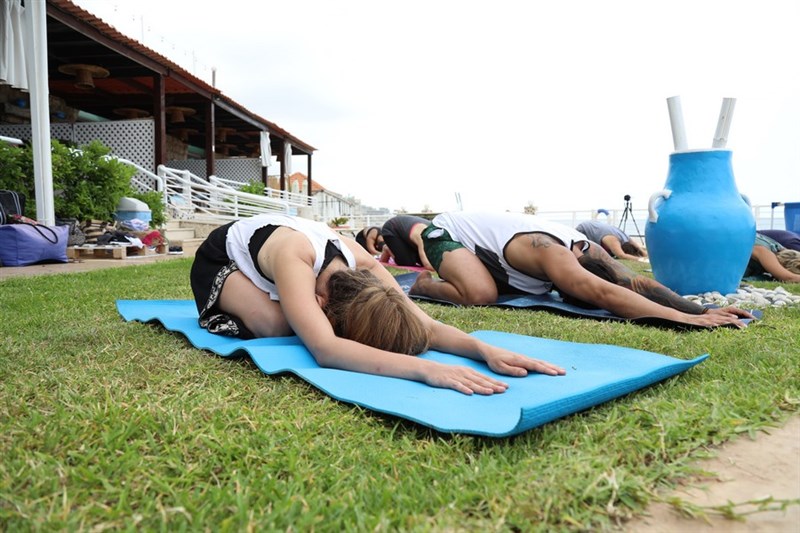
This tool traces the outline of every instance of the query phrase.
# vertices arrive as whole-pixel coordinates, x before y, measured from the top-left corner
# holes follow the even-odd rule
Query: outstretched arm
[[[621,243],[617,237],[610,235],[608,235],[602,238],[602,245],[614,258],[638,261],[640,257],[626,253],[623,249]]]
[[[662,318],[677,322],[703,326],[714,326],[726,324],[733,324],[739,327],[745,326],[738,319],[742,316],[752,317],[749,313],[733,308],[705,312],[701,306],[687,302],[692,305],[686,306],[675,298],[682,299],[661,285],[647,281],[636,276],[628,275],[616,284],[606,281],[582,267],[573,253],[562,246],[550,246],[541,251],[539,261],[547,276],[559,289],[574,297],[610,311],[622,317],[631,318],[649,316]],[[624,267],[609,257],[607,253],[601,250],[612,264],[606,264],[617,276],[622,276]],[[666,302],[674,302],[679,308],[661,304],[649,297],[661,299]]]
[[[315,277],[310,262],[299,259],[289,253],[283,253],[284,257],[274,265],[272,274],[281,291],[281,307],[292,330],[298,335],[320,366],[419,381],[435,387],[450,388],[466,394],[490,394],[504,392],[507,388],[507,384],[467,367],[448,365],[417,357],[382,350],[347,339],[336,336],[330,323],[319,305],[315,292]],[[388,276],[387,271],[371,258],[373,265]],[[362,254],[368,255],[365,249]]]
[[[410,299],[405,297],[406,304],[412,307],[414,311],[428,328],[431,333],[431,348],[444,352],[463,356],[475,360],[486,362],[493,371],[502,374],[519,377],[524,376],[529,372],[536,372],[552,375],[562,375],[566,372],[560,367],[485,343],[456,328],[434,320]],[[402,292],[395,279],[380,265],[371,265],[367,263],[371,271],[388,286]],[[465,249],[460,249],[446,254],[461,252],[468,254],[477,261],[479,266],[485,273],[496,297],[496,290],[490,275],[474,254]],[[450,285],[443,281],[432,281],[436,284]],[[419,275],[431,277],[426,271]]]
[[[757,245],[753,247],[752,257],[756,259],[765,271],[772,275],[776,279],[780,281],[796,283],[800,282],[800,275],[794,273],[785,268],[778,260],[777,256],[771,250],[764,246]]]
[[[518,377],[522,377],[531,372],[535,372],[550,375],[563,375],[567,372],[562,368],[541,360],[535,359],[498,347],[488,344],[468,335],[460,330],[427,317],[432,333],[432,347],[438,350],[463,356],[478,361],[484,361],[496,373]]]
[[[707,308],[688,300],[651,278],[634,272],[622,264],[609,257],[607,253],[598,246],[591,245],[585,254],[608,266],[614,277],[613,282],[621,286],[629,289],[660,305],[678,310],[688,314],[702,314],[719,315],[723,317],[754,318],[752,314],[736,307],[731,306],[723,308]]]
[[[704,312],[705,308],[682,297],[653,279],[633,271],[614,259],[599,246],[591,242],[589,249],[577,261],[582,265],[592,262],[597,263],[613,277],[612,282],[635,292],[656,303],[690,314],[700,314]]]

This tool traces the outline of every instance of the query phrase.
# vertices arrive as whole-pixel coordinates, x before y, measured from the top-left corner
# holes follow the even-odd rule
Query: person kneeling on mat
[[[600,246],[589,241],[584,235],[568,226],[551,222],[534,215],[504,212],[500,213],[468,212],[461,211],[438,214],[422,234],[426,255],[443,280],[435,280],[429,272],[422,272],[410,289],[410,294],[425,296],[464,305],[484,305],[494,303],[499,294],[545,294],[555,287],[568,303],[605,309],[623,318],[656,317],[676,322],[708,327],[729,324],[744,328],[740,318],[754,318],[751,314],[735,307],[709,309],[683,298],[651,278],[635,273],[614,259]]]

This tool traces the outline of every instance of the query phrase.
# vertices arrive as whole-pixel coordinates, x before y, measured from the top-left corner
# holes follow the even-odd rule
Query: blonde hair
[[[411,355],[417,355],[426,351],[430,343],[430,333],[408,303],[404,295],[391,287],[387,287],[376,277],[367,270],[341,270],[332,274],[328,284],[328,301],[324,309],[336,335],[383,350]]]
[[[784,249],[776,253],[778,260],[783,267],[796,274],[800,274],[800,251],[789,249]]]

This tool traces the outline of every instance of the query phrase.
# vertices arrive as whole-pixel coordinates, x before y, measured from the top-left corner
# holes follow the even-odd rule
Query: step
[[[175,229],[166,228],[163,233],[168,240],[172,243],[178,241],[182,241],[195,238],[196,236],[194,228],[184,228],[180,227]]]
[[[192,238],[183,241],[178,245],[182,247],[184,256],[194,257],[196,251],[200,245],[206,239],[200,238]]]

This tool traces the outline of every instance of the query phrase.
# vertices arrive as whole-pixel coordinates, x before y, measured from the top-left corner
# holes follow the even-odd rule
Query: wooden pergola
[[[105,22],[67,0],[46,0],[48,77],[50,95],[61,98],[70,107],[108,119],[153,117],[155,129],[155,166],[166,162],[167,134],[173,135],[190,144],[202,148],[205,154],[207,175],[215,174],[215,153],[221,144],[230,155],[252,154],[262,132],[269,132],[271,154],[275,154],[282,168],[280,188],[286,190],[284,156],[286,144],[291,145],[291,155],[306,155],[308,190],[311,191],[313,147],[271,122],[259,116],[226,96],[219,90],[193,75],[172,61],[122,34]],[[266,167],[261,176],[266,185]]]

